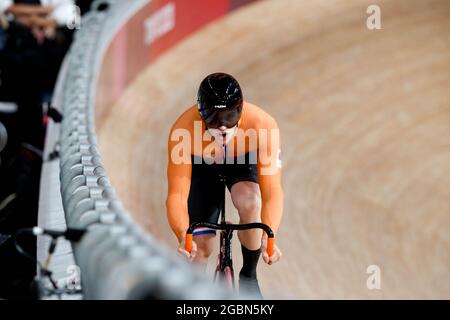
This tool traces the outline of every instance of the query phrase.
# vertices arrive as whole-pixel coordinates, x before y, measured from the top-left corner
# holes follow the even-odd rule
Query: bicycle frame
[[[219,224],[203,222],[195,222],[190,225],[187,231],[186,236],[185,247],[186,251],[191,252],[192,250],[193,233],[196,228],[204,227],[216,230],[220,230],[220,250],[214,279],[216,279],[219,274],[226,277],[227,268],[229,268],[231,275],[229,286],[234,289],[234,277],[232,257],[232,249],[231,242],[234,230],[262,229],[266,233],[268,237],[267,252],[269,257],[273,255],[274,241],[274,233],[268,225],[261,223],[239,224],[231,224],[226,222],[225,215],[225,206],[226,190],[225,177],[220,176],[222,182],[224,186],[224,192],[220,210],[221,217],[221,221]]]

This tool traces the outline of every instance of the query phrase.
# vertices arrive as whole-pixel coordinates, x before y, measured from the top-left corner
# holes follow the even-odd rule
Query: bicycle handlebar
[[[197,228],[204,227],[216,230],[244,230],[253,229],[257,228],[265,231],[268,237],[267,244],[267,252],[270,258],[274,252],[274,246],[275,240],[274,233],[268,225],[260,223],[240,224],[221,224],[205,223],[197,222],[191,224],[187,231],[185,239],[185,250],[190,253],[192,252],[193,231]]]

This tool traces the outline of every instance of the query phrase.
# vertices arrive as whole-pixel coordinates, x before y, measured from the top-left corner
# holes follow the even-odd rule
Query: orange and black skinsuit
[[[168,150],[168,193],[166,202],[168,221],[179,242],[183,239],[190,223],[200,221],[205,222],[218,222],[219,197],[223,196],[223,188],[218,177],[218,173],[225,173],[227,186],[230,190],[233,184],[240,181],[251,181],[259,183],[261,194],[261,222],[270,226],[275,234],[279,227],[283,210],[283,193],[281,183],[280,137],[276,121],[267,113],[255,105],[244,102],[242,113],[238,125],[238,129],[231,141],[227,143],[226,155],[227,161],[223,164],[216,159],[216,163],[210,164],[217,154],[224,151],[208,133],[195,105],[186,110],[175,122],[169,135]],[[254,164],[248,164],[252,158]]]

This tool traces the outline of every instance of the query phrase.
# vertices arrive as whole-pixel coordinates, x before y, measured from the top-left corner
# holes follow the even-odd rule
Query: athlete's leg
[[[238,234],[242,247],[243,265],[239,275],[239,285],[240,289],[245,289],[251,292],[257,297],[262,298],[257,279],[257,267],[260,256],[260,251],[262,231],[260,229],[240,230]],[[233,202],[239,213],[241,224],[247,223],[260,222],[261,198],[259,186],[257,183],[249,181],[241,181],[236,183],[232,186],[230,191]]]
[[[251,223],[260,221],[261,197],[259,186],[257,183],[249,181],[243,181],[235,183],[230,189],[232,201],[239,213],[241,224]],[[250,230],[243,230],[238,232],[238,236],[241,243],[244,247],[250,250],[255,250],[260,249],[262,232],[260,229],[252,229]]]
[[[193,262],[195,262],[199,264],[203,264],[206,268],[206,265],[208,261],[208,259],[212,252],[214,247],[215,241],[214,242],[215,235],[213,234],[204,234],[202,235],[195,236],[194,235],[193,240],[197,245],[197,252]]]
[[[192,173],[190,191],[188,201],[189,223],[202,222],[217,223],[219,216],[219,211],[221,200],[223,196],[223,186],[212,166],[207,164],[196,164],[195,160],[193,157]],[[194,262],[206,265],[209,257],[216,243],[214,240],[215,234],[215,230],[206,230],[196,229],[193,234],[193,240],[197,246],[197,253]]]

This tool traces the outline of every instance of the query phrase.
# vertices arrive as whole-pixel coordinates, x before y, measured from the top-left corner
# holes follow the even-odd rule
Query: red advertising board
[[[103,60],[96,95],[96,117],[97,127],[107,112],[109,106],[117,100],[132,80],[152,62],[182,39],[214,20],[223,16],[232,10],[256,0],[169,0],[153,0],[133,16],[117,33],[108,48]]]

